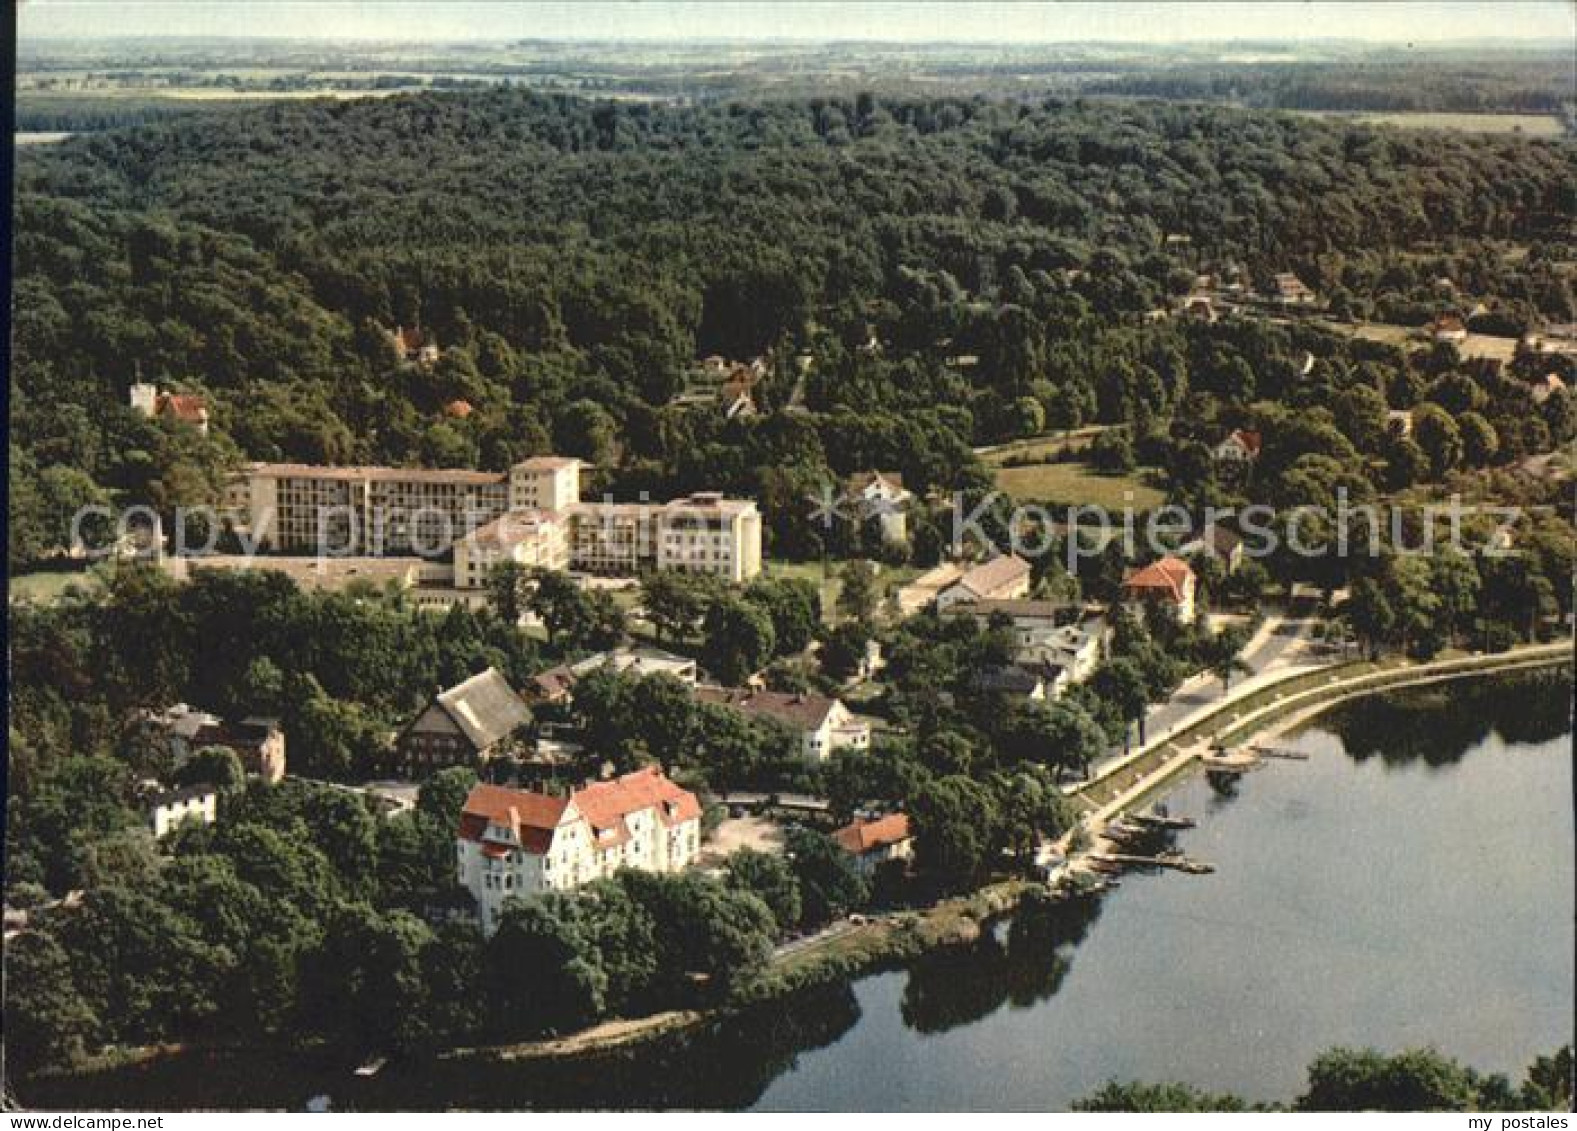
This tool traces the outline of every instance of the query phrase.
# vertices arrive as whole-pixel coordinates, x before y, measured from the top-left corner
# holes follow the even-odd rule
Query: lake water
[[[1519,1076],[1532,1058],[1571,1040],[1574,990],[1572,759],[1568,679],[1459,683],[1350,706],[1282,744],[1310,752],[1308,762],[1278,761],[1229,785],[1191,778],[1167,799],[1171,812],[1200,822],[1175,838],[1179,848],[1218,865],[1215,875],[1135,874],[1102,899],[1066,905],[1051,916],[1024,916],[975,947],[815,992],[698,1034],[575,1064],[482,1065],[445,1062],[389,1067],[375,1081],[258,1058],[203,1057],[75,1082],[76,1106],[303,1106],[313,1095],[330,1094],[336,1107],[755,1107],[763,1109],[1063,1109],[1111,1078],[1182,1081],[1259,1100],[1290,1100],[1302,1089],[1307,1062],[1330,1045],[1434,1046],[1477,1067]]]

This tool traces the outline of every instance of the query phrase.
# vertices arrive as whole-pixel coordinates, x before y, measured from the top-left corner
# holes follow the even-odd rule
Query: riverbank
[[[982,938],[992,924],[1017,910],[1029,893],[1044,890],[1043,885],[1023,880],[1004,880],[924,909],[875,915],[794,949],[781,949],[764,972],[727,1005],[713,1010],[670,1011],[642,1018],[612,1019],[579,1032],[538,1041],[454,1049],[438,1054],[437,1061],[456,1065],[522,1062],[569,1063],[615,1054],[629,1055],[638,1046],[709,1028],[713,1024],[815,988],[896,967],[934,951],[964,950]],[[1462,657],[1430,664],[1348,665],[1302,676],[1247,700],[1232,702],[1199,724],[1210,735],[1242,741],[1255,734],[1263,741],[1299,728],[1335,706],[1360,697],[1428,683],[1511,674],[1570,664],[1570,648],[1565,643],[1484,657]],[[1160,767],[1115,799],[1117,809],[1138,808],[1160,791],[1184,780],[1182,771],[1197,758],[1191,752],[1173,751]],[[197,1046],[118,1050],[94,1063],[94,1071],[145,1064],[203,1052]],[[1080,854],[1098,846],[1081,845]]]
[[[916,958],[927,952],[973,943],[990,923],[1015,911],[1027,893],[1044,887],[1022,880],[1004,880],[922,910],[882,915],[791,952],[775,962],[729,1006],[709,1012],[664,1013],[647,1018],[610,1021],[564,1038],[458,1051],[450,1055],[508,1059],[582,1056],[605,1052],[696,1026],[730,1011]],[[1076,870],[1090,853],[1108,847],[1098,834],[1106,822],[1146,801],[1190,766],[1214,740],[1243,741],[1255,735],[1266,741],[1301,727],[1329,709],[1357,697],[1444,680],[1492,676],[1570,663],[1570,646],[1565,644],[1533,646],[1489,656],[1462,657],[1422,664],[1403,662],[1342,664],[1312,672],[1295,672],[1243,700],[1232,701],[1175,735],[1151,754],[1161,754],[1112,800],[1086,816],[1090,842],[1073,852],[1069,837],[1061,845]]]
[[[785,996],[899,964],[936,950],[971,945],[995,921],[1016,911],[1026,895],[1042,886],[1025,880],[1008,879],[992,883],[966,895],[946,898],[928,908],[870,915],[862,922],[803,947],[785,951],[727,1004],[708,1011],[669,1011],[642,1018],[613,1019],[565,1037],[452,1050],[441,1059],[502,1061],[569,1058],[599,1055],[696,1027]]]

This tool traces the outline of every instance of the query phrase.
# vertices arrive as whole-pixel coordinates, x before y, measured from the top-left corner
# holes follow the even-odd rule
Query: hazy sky
[[[1569,0],[1432,3],[1312,3],[1291,1],[1264,3],[959,3],[690,0],[579,3],[433,0],[18,0],[19,36],[191,35],[444,40],[500,38],[666,38],[960,40],[996,42],[1048,42],[1084,40],[1290,39],[1331,37],[1399,41],[1434,41],[1472,37],[1577,38],[1577,10]]]

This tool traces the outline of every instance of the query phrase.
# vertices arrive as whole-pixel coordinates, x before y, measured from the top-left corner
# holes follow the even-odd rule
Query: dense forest
[[[1402,133],[1194,105],[855,99],[704,106],[622,104],[502,91],[288,105],[169,120],[21,153],[18,170],[12,468],[24,519],[13,532],[13,565],[60,543],[46,516],[102,494],[164,508],[214,499],[225,467],[244,457],[497,466],[550,448],[588,458],[614,490],[724,487],[762,499],[774,553],[816,552],[797,524],[805,485],[867,466],[898,467],[919,489],[979,487],[985,480],[969,446],[1081,422],[1127,425],[1158,463],[1277,406],[1318,410],[1362,386],[1407,409],[1448,379],[1495,431],[1494,444],[1432,461],[1437,469],[1509,462],[1570,435],[1571,406],[1563,394],[1530,414],[1516,382],[1474,371],[1454,355],[1357,343],[1310,327],[1241,319],[1211,326],[1144,317],[1187,289],[1195,271],[1235,266],[1252,282],[1292,269],[1346,315],[1422,321],[1442,306],[1435,280],[1449,276],[1502,333],[1573,316],[1571,249],[1577,147],[1564,142]],[[733,422],[673,401],[698,356],[771,357],[759,418]],[[172,435],[123,409],[135,374],[212,398],[214,436]],[[417,325],[445,349],[433,367],[399,365],[385,330]],[[1417,478],[1416,458],[1371,444],[1376,483]],[[1305,352],[1317,359],[1311,381],[1295,380]],[[442,412],[458,398],[475,408],[465,420]]]

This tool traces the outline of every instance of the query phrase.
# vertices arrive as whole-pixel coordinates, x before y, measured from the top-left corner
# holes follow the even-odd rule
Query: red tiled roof
[[[587,786],[564,798],[488,785],[475,786],[465,802],[459,826],[459,837],[480,843],[484,854],[498,856],[509,850],[508,846],[483,840],[489,824],[506,825],[514,829],[525,852],[544,854],[551,845],[553,834],[570,803],[593,830],[593,842],[599,849],[625,843],[631,835],[624,818],[633,813],[653,807],[665,827],[700,818],[701,806],[695,795],[672,782],[655,766],[611,780]]]
[[[391,335],[398,349],[407,353],[413,353],[419,350],[425,343],[423,333],[417,328],[406,329],[398,326]]]
[[[1464,322],[1458,315],[1440,315],[1433,321],[1433,330],[1437,333],[1446,332],[1450,333],[1463,332],[1467,329]]]
[[[897,844],[912,837],[907,814],[898,813],[888,815],[875,820],[858,820],[834,832],[831,836],[844,850],[854,855],[859,855],[881,848]]]
[[[1123,585],[1124,590],[1147,596],[1163,595],[1174,603],[1182,603],[1184,594],[1184,586],[1193,576],[1193,571],[1187,563],[1175,557],[1167,556],[1142,568],[1132,571],[1125,577]]]
[[[198,424],[206,420],[208,414],[204,398],[195,395],[169,393],[158,396],[157,410],[160,415],[167,415],[184,422]]]
[[[611,828],[619,830],[619,842],[629,836],[623,820],[628,814],[655,807],[661,821],[668,826],[700,817],[701,808],[697,797],[671,781],[657,767],[649,767],[609,781],[595,783],[575,792],[573,798],[578,809],[596,831]]]
[[[569,803],[568,799],[484,784],[472,788],[463,808],[458,833],[464,839],[481,842],[489,824],[505,825],[512,828],[526,851],[539,854],[546,851],[551,841],[553,833]]]
[[[1252,455],[1258,455],[1262,446],[1262,438],[1260,432],[1239,429],[1233,431],[1227,439],[1235,439]]]

